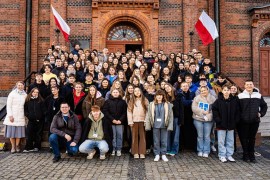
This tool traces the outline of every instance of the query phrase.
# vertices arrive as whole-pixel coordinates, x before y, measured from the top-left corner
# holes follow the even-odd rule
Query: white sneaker
[[[91,160],[91,158],[92,160],[96,152],[96,150],[91,151],[88,155],[87,158],[87,159]]]
[[[111,155],[114,156],[115,156],[115,151],[112,151]]]
[[[121,156],[121,151],[119,149],[117,152],[117,156]]]
[[[202,157],[208,158],[209,155],[207,153],[203,153]]]
[[[155,162],[159,161],[160,157],[159,155],[156,155],[154,159]]]
[[[100,155],[100,160],[105,160],[106,157],[105,154],[104,155]]]
[[[215,152],[217,151],[214,145],[212,145],[211,148],[212,151]]]
[[[166,156],[167,155],[162,155],[162,159],[164,162],[168,162],[168,160]]]
[[[231,156],[230,156],[226,159],[231,162],[236,162],[234,158]]]
[[[219,157],[219,160],[223,163],[227,162],[227,159],[224,157]]]
[[[201,157],[203,156],[203,153],[202,152],[198,152],[198,156]]]

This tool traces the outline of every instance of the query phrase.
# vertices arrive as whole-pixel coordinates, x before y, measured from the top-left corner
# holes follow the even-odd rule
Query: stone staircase
[[[268,105],[268,110],[266,114],[262,119],[261,117],[261,124],[260,122],[259,132],[260,132],[262,136],[270,136],[270,97],[264,97],[264,99]]]

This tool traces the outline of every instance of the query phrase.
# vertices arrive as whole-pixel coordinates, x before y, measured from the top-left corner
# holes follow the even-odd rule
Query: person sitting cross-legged
[[[112,138],[112,131],[110,136],[110,134],[109,128],[110,124],[111,123],[105,123],[107,122],[104,118],[103,120],[104,114],[100,111],[100,107],[94,104],[91,108],[91,113],[90,111],[89,117],[91,121],[91,126],[89,131],[88,138],[81,145],[80,144],[79,151],[83,153],[88,153],[87,159],[92,159],[94,156],[96,152],[95,148],[98,148],[100,153],[100,159],[103,160],[107,157],[105,155],[109,150],[109,144],[111,148],[112,146],[110,138],[111,136]]]
[[[64,102],[62,102],[60,106],[60,111],[55,115],[51,124],[50,130],[52,134],[50,135],[49,140],[51,146],[53,150],[54,155],[53,162],[57,162],[61,159],[60,148],[61,147],[65,145],[69,156],[72,156],[78,153],[78,143],[80,139],[82,130],[78,117],[71,110],[70,112],[70,107],[68,103]]]

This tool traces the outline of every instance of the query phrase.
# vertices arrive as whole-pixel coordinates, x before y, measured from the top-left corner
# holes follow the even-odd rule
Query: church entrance
[[[136,26],[131,23],[127,22],[121,22],[112,27],[108,33],[106,42],[106,46],[109,50],[109,52],[113,52],[120,51],[121,53],[125,53],[131,50],[134,52],[136,51],[134,50],[140,50],[142,53],[143,47],[143,42],[142,35],[140,31]]]
[[[270,32],[269,32],[264,35],[260,42],[260,90],[262,95],[266,96],[270,96]]]

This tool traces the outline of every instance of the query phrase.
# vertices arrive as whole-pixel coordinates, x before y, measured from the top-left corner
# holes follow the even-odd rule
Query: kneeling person
[[[106,134],[105,129],[104,127],[105,123],[103,119],[104,115],[103,114],[100,110],[100,107],[96,105],[95,105],[91,107],[91,111],[89,115],[89,117],[91,121],[91,127],[88,135],[88,139],[86,140],[80,145],[79,150],[80,152],[84,153],[88,153],[87,159],[92,159],[96,152],[95,148],[98,148],[100,152],[100,159],[102,159],[102,160],[106,158],[105,155],[109,150],[109,146],[105,139]]]
[[[60,110],[54,117],[51,125],[50,130],[52,134],[50,135],[49,140],[51,146],[53,150],[54,155],[53,162],[58,162],[61,158],[60,151],[60,147],[62,146],[66,146],[67,151],[70,156],[77,154],[78,150],[78,143],[80,139],[82,129],[78,118],[74,113],[70,111],[70,107],[67,102],[63,102],[60,106]]]

